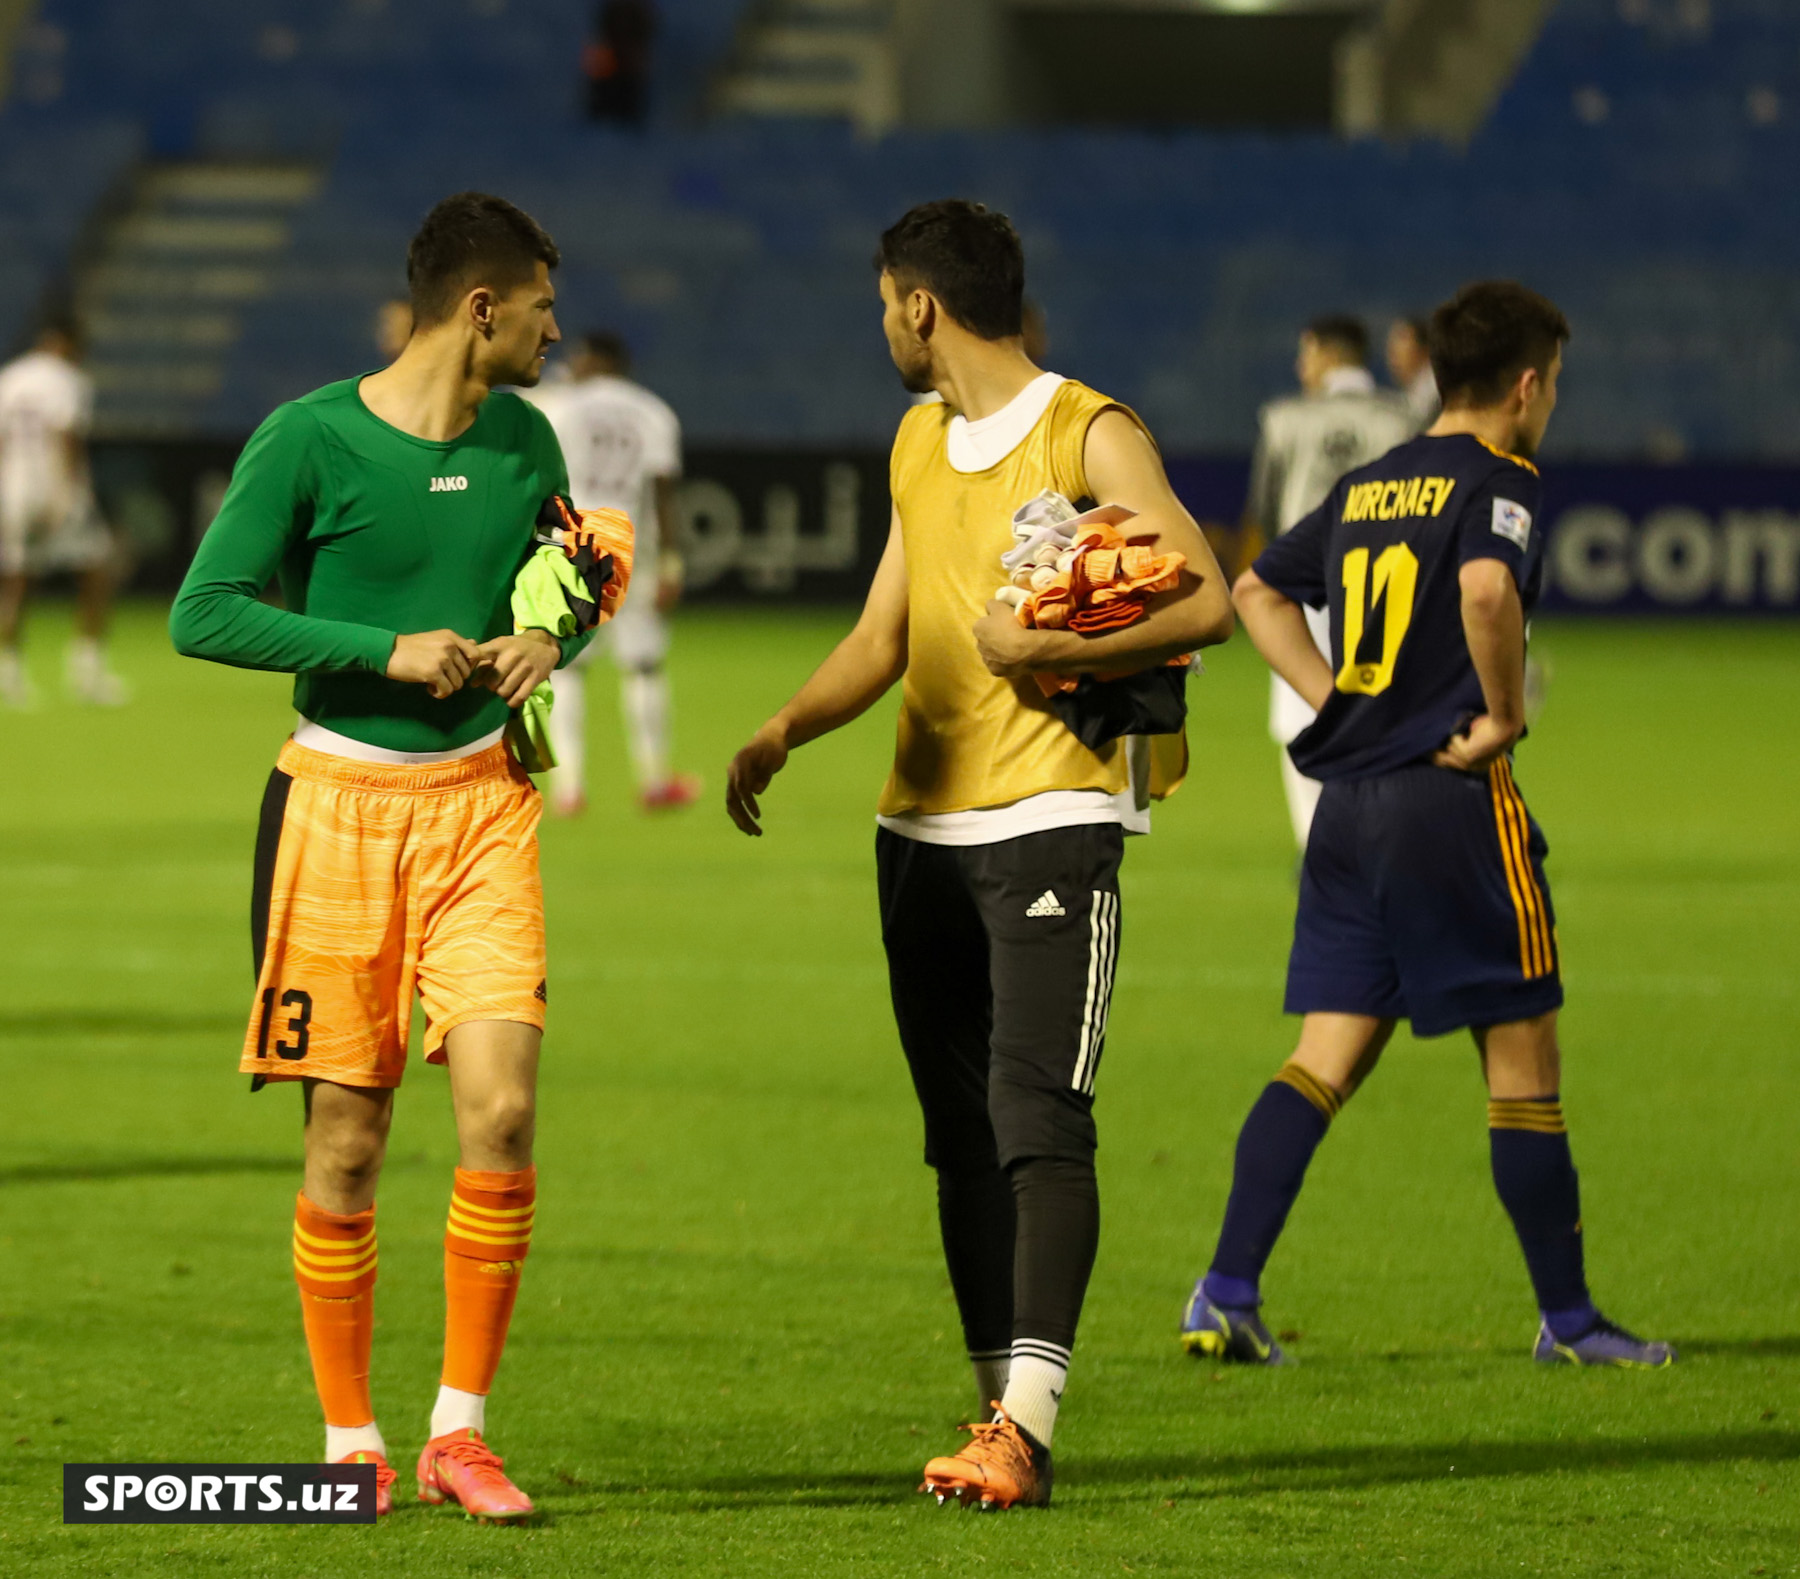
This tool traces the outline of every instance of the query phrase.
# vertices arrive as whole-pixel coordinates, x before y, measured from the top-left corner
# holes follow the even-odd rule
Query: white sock
[[[455,1431],[471,1429],[480,1434],[484,1433],[486,1396],[441,1385],[430,1423],[430,1435],[433,1439]]]
[[[640,788],[649,788],[664,784],[669,776],[669,688],[666,676],[660,669],[627,669],[621,676],[621,702],[626,721],[629,746]]]
[[[972,1365],[978,1396],[978,1412],[975,1418],[985,1420],[991,1418],[993,1406],[1001,1399],[1007,1387],[1010,1361],[1010,1351],[1004,1350],[979,1354],[971,1353],[969,1357]]]
[[[1050,1447],[1070,1361],[1070,1350],[1042,1340],[1015,1339],[1012,1348],[1007,1384],[1000,1404],[1010,1418],[1045,1446]]]
[[[551,678],[555,699],[549,724],[550,741],[558,763],[549,776],[553,800],[567,805],[585,794],[585,771],[587,712],[585,676],[576,670],[565,668],[554,671]]]
[[[387,1459],[387,1447],[377,1424],[372,1422],[361,1426],[343,1427],[326,1424],[325,1462],[335,1463],[356,1452],[374,1452]]]

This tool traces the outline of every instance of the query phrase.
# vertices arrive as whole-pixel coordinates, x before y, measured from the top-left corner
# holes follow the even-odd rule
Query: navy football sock
[[[1585,1280],[1578,1182],[1558,1097],[1554,1094],[1546,1097],[1489,1102],[1490,1149],[1494,1184],[1521,1244],[1539,1306],[1557,1337],[1566,1341],[1582,1335],[1598,1320]]]
[[[1218,1243],[1205,1284],[1205,1296],[1215,1303],[1242,1306],[1257,1304],[1259,1279],[1303,1183],[1308,1166],[1343,1099],[1301,1067],[1290,1062],[1262,1092],[1243,1125],[1236,1148],[1233,1185]]]

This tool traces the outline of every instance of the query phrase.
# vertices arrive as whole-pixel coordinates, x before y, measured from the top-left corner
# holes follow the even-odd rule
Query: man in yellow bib
[[[942,200],[913,209],[883,235],[877,258],[888,346],[909,392],[940,395],[904,417],[891,457],[891,533],[858,624],[803,687],[739,752],[729,770],[727,810],[744,833],[761,833],[759,798],[794,748],[858,717],[904,676],[895,765],[879,804],[877,843],[879,898],[895,1015],[924,1117],[926,1162],[936,1170],[942,1239],[980,1396],[972,1443],[926,1465],[924,1490],[965,1503],[1004,1507],[1049,1503],[1053,1430],[1099,1233],[1093,1104],[1120,939],[1119,871],[1125,833],[1149,831],[1149,801],[1174,790],[1186,763],[1182,736],[1118,737],[1090,749],[1046,700],[1036,674],[1119,675],[1151,670],[1230,635],[1234,617],[1220,570],[1193,521],[1169,488],[1155,445],[1134,413],[1079,383],[1037,369],[1023,350],[1023,249],[1009,220],[975,203]],[[1046,491],[1134,510],[1126,530],[1186,559],[1178,585],[1151,598],[1146,619],[1108,635],[1026,629],[996,593],[1017,509]]]

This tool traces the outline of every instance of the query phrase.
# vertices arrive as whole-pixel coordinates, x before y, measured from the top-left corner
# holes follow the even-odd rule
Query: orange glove
[[[632,571],[635,540],[634,526],[626,513],[612,509],[578,510],[566,496],[554,495],[545,502],[538,517],[538,541],[561,546],[587,586],[598,609],[594,624],[603,623],[617,613],[628,591]]]

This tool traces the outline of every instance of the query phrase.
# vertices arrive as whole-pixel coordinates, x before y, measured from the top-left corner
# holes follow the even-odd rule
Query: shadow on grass
[[[300,1157],[230,1156],[222,1157],[123,1157],[26,1164],[0,1168],[0,1186],[78,1182],[96,1182],[127,1179],[189,1177],[258,1173],[290,1173],[298,1177],[301,1167]]]
[[[1070,1498],[1130,1486],[1133,1494],[1188,1501],[1254,1498],[1293,1492],[1349,1491],[1430,1482],[1495,1479],[1732,1462],[1789,1463],[1800,1459],[1800,1432],[1770,1431],[1577,1443],[1558,1439],[1511,1442],[1378,1445],[1233,1455],[1153,1456],[1071,1460],[1064,1490]],[[916,1500],[915,1478],[907,1473],[857,1472],[830,1474],[747,1474],[645,1485],[606,1480],[571,1483],[579,1504],[567,1491],[548,1499],[547,1521],[567,1521],[622,1512],[631,1504],[673,1514],[714,1512],[749,1507],[851,1509],[901,1505]]]
[[[1731,1357],[1800,1357],[1800,1335],[1786,1335],[1734,1340],[1699,1340],[1682,1342],[1679,1347],[1683,1355],[1713,1355]]]
[[[1070,1480],[1074,1485],[1128,1484],[1175,1481],[1203,1482],[1164,1493],[1197,1500],[1265,1495],[1272,1492],[1348,1490],[1430,1481],[1490,1479],[1738,1461],[1785,1463],[1800,1460],[1800,1432],[1768,1430],[1636,1439],[1413,1443],[1183,1458],[1171,1456],[1108,1459],[1072,1466]]]
[[[657,1503],[677,1502],[668,1512],[703,1513],[755,1507],[864,1509],[904,1504],[916,1497],[916,1476],[906,1472],[849,1471],[812,1475],[721,1475],[688,1482],[633,1485],[616,1481],[574,1482],[574,1490],[585,1499],[603,1498],[607,1501],[586,1506],[557,1505],[543,1510],[547,1523],[626,1511],[621,1499],[647,1498]]]
[[[191,1035],[212,1036],[227,1033],[241,1036],[245,1022],[244,1012],[195,1013],[132,1009],[66,1008],[0,1011],[0,1037],[72,1037]]]

